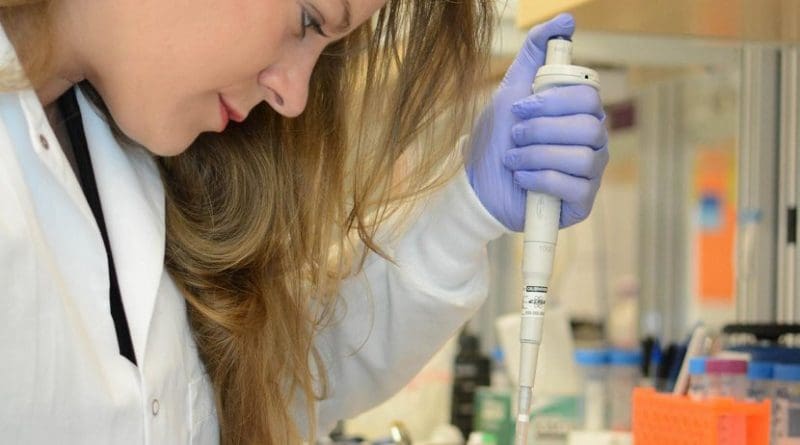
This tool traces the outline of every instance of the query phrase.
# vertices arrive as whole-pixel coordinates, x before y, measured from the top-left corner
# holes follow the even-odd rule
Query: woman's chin
[[[184,138],[170,137],[168,138],[154,138],[149,143],[141,144],[145,148],[154,155],[162,157],[170,157],[180,155],[188,149],[196,138],[196,137],[189,140],[189,138]]]

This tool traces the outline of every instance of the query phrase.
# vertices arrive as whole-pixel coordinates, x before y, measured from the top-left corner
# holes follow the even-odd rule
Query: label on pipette
[[[543,316],[545,307],[548,288],[543,286],[525,286],[522,305],[522,317],[526,316],[530,317],[535,316]]]

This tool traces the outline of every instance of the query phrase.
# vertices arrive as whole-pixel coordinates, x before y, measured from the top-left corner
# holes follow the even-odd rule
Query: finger
[[[591,213],[593,207],[594,201],[590,201],[587,205],[574,205],[562,206],[562,211],[560,217],[560,228],[566,228],[585,220]]]
[[[504,155],[503,163],[510,171],[531,170],[555,170],[572,176],[589,179],[601,176],[608,162],[609,158],[607,149],[596,150],[586,146],[566,146],[538,145],[521,148],[509,149]]]
[[[586,114],[594,116],[601,120],[605,117],[600,96],[596,89],[587,85],[576,85],[572,86],[556,87],[527,97],[517,102],[512,105],[512,111],[519,119],[527,119],[546,116],[554,117],[578,114]]]
[[[542,117],[530,119],[516,124],[511,128],[512,139],[517,147],[533,145],[567,145],[588,146],[596,149],[600,149],[606,146],[608,141],[608,135],[604,123],[595,116],[584,114],[556,117]]]
[[[528,191],[543,193],[556,197],[566,203],[574,205],[590,206],[593,201],[597,190],[596,183],[597,180],[591,180],[575,177],[558,171],[550,170],[544,170],[542,171],[518,171],[513,174],[514,180],[520,187]]]
[[[524,44],[517,56],[504,77],[503,84],[518,87],[524,87],[529,92],[537,70],[544,63],[547,44],[551,38],[559,36],[571,37],[574,32],[575,24],[573,17],[568,14],[560,14],[549,21],[532,28],[528,33]]]

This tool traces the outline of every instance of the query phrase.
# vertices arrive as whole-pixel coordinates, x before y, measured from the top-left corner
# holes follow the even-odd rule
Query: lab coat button
[[[157,416],[159,412],[160,408],[160,404],[158,399],[153,399],[152,404],[152,412],[153,416]]]
[[[39,134],[40,143],[45,150],[49,149],[49,143],[47,139],[43,134]]]

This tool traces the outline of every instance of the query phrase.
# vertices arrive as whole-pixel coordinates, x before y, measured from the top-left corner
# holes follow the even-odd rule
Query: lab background
[[[598,70],[609,131],[611,158],[592,214],[585,223],[560,231],[536,378],[529,444],[671,444],[676,443],[787,444],[800,442],[800,375],[797,328],[800,317],[800,296],[797,217],[800,108],[800,0],[509,0],[502,12],[485,87],[484,95],[495,88],[531,26],[566,10],[575,16],[578,28],[573,40],[573,63]],[[508,235],[490,244],[491,280],[489,299],[475,316],[400,393],[382,405],[358,417],[342,421],[331,436],[334,443],[511,444],[513,434],[521,294],[522,236]]]

